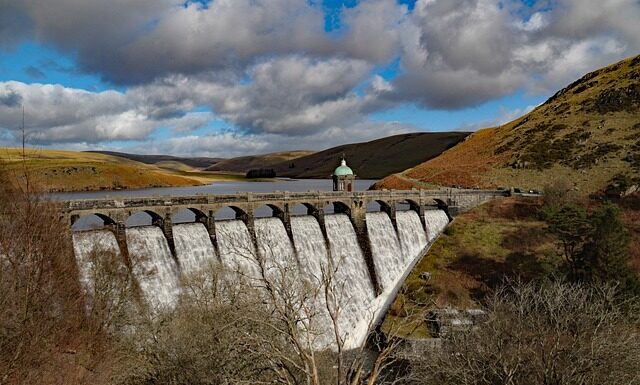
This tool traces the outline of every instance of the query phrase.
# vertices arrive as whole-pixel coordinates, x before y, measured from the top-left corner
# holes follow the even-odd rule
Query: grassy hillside
[[[236,177],[200,172],[180,163],[178,168],[174,169],[157,167],[118,157],[96,153],[49,150],[27,149],[25,162],[23,162],[21,150],[13,148],[0,148],[0,165],[19,180],[23,180],[25,166],[28,171],[30,183],[47,192],[60,191],[82,191],[127,188],[131,189],[136,188],[196,185]],[[171,165],[178,167],[175,163]]]
[[[410,334],[414,337],[424,337],[429,335],[424,322],[425,314],[433,309],[446,307],[473,308],[482,306],[483,298],[506,279],[537,280],[554,274],[563,261],[559,253],[559,241],[549,232],[545,223],[539,220],[537,213],[542,204],[541,198],[525,197],[511,197],[493,200],[458,216],[435,242],[429,251],[410,273],[389,312],[382,328],[387,330],[393,325],[404,325],[401,334]],[[640,274],[640,193],[623,198],[619,203],[624,210],[622,219],[631,235],[630,262],[634,270]],[[596,210],[598,203],[591,202],[590,210]],[[424,280],[424,272],[430,273],[430,279]]]
[[[108,151],[87,151],[91,153],[96,153],[119,157],[147,164],[157,164],[165,162],[171,162],[180,163],[193,168],[204,169],[224,159],[219,158],[199,157],[178,157],[167,155],[142,155]]]
[[[560,91],[540,106],[525,116],[502,126],[481,130],[471,135],[464,141],[440,156],[380,182],[377,188],[409,188],[423,183],[485,187],[514,186],[525,188],[541,188],[550,181],[560,178],[571,181],[576,189],[585,193],[597,190],[607,185],[615,174],[625,174],[638,180],[640,174],[640,55],[620,62],[588,74]]]
[[[289,161],[312,154],[312,151],[288,151],[286,152],[279,152],[261,155],[247,156],[233,158],[219,161],[206,169],[209,171],[218,171],[239,173],[243,174],[252,169],[271,168],[280,163]]]
[[[463,140],[467,133],[453,132],[445,133],[417,133],[397,135],[368,142],[343,145],[329,149],[296,159],[292,161],[283,162],[274,166],[278,176],[305,178],[328,178],[339,164],[341,157],[345,155],[349,165],[359,178],[381,178],[392,173],[400,171],[425,161],[434,157]]]

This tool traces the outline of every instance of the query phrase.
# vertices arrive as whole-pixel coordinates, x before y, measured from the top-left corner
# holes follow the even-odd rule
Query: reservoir
[[[280,178],[273,181],[255,182],[257,181],[223,182],[217,182],[208,185],[179,187],[167,187],[129,190],[108,190],[102,191],[80,192],[51,193],[51,198],[62,200],[85,199],[96,199],[109,197],[113,198],[120,197],[147,197],[156,195],[163,196],[187,196],[199,194],[233,194],[239,192],[247,192],[266,193],[278,191],[303,192],[312,191],[332,191],[332,180],[328,179],[290,179]],[[355,191],[365,191],[378,180],[355,179]]]

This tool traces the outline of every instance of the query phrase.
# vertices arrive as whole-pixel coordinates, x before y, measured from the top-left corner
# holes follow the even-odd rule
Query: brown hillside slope
[[[614,175],[623,174],[638,179],[640,174],[640,56],[636,56],[588,74],[560,91],[535,110],[521,118],[502,126],[478,131],[456,146],[438,157],[379,182],[375,188],[398,188],[419,187],[421,183],[485,187],[514,186],[539,189],[553,180],[563,178],[571,181],[577,189],[585,193],[599,189],[606,185]]]
[[[440,155],[445,150],[452,147],[464,139],[469,134],[462,132],[436,132],[434,133],[413,133],[396,135],[373,140],[368,142],[347,144],[335,147],[296,159],[291,162],[284,162],[274,166],[277,176],[300,178],[328,178],[339,164],[342,156],[346,157],[348,164],[360,179],[378,179],[421,163]]]
[[[34,149],[27,149],[23,160],[21,149],[13,148],[0,148],[0,169],[24,183],[24,177],[25,167],[31,183],[44,192],[97,190],[128,188],[140,188],[197,185],[205,182],[196,177],[182,176],[157,167],[118,157],[96,153]]]
[[[243,174],[252,169],[270,168],[280,163],[303,157],[314,153],[311,151],[298,150],[300,151],[294,151],[278,152],[261,155],[243,156],[219,161],[205,170],[210,171],[217,171],[241,173]]]

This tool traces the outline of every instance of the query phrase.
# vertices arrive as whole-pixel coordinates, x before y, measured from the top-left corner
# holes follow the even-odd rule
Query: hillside
[[[640,173],[640,55],[590,73],[560,91],[527,115],[502,126],[481,130],[469,136],[466,140],[438,157],[380,181],[375,188],[409,188],[425,184],[452,185],[489,187],[510,186],[539,189],[555,179],[565,179],[571,181],[576,189],[586,194],[605,187],[615,175],[622,174],[638,180]]]
[[[154,187],[182,186],[197,185],[227,178],[213,173],[205,173],[194,170],[181,163],[182,170],[162,168],[119,157],[97,153],[33,149],[26,149],[26,161],[22,161],[21,149],[12,148],[0,148],[0,166],[18,179],[23,180],[25,166],[28,171],[30,183],[43,191],[49,192],[62,191],[84,191],[129,188],[127,189]]]
[[[474,308],[482,305],[483,299],[507,279],[516,279],[524,281],[537,280],[553,276],[561,271],[563,260],[557,249],[562,245],[537,214],[544,203],[540,197],[511,197],[492,200],[456,217],[446,230],[438,238],[427,253],[415,266],[405,281],[401,290],[387,314],[383,330],[393,330],[391,324],[405,325],[404,330],[395,330],[403,335],[411,334],[415,337],[422,338],[430,335],[424,322],[426,314],[433,309],[450,306],[456,308]],[[640,276],[640,194],[635,193],[620,200],[619,204],[623,209],[622,220],[630,234],[629,257],[630,267]],[[589,211],[596,211],[601,202],[589,202]],[[424,273],[429,273],[429,279],[424,279]]]
[[[217,162],[206,169],[208,171],[214,171],[231,172],[244,174],[251,169],[270,168],[280,163],[289,161],[312,154],[312,151],[288,151],[286,152],[279,152],[261,155],[245,156],[228,159]]]
[[[141,155],[118,152],[110,151],[86,151],[90,153],[96,153],[119,157],[147,164],[157,164],[163,162],[174,162],[181,163],[190,167],[204,169],[224,159],[220,158],[198,157],[179,157],[167,155]]]
[[[347,144],[322,151],[290,161],[282,162],[273,166],[278,176],[301,178],[328,178],[339,164],[341,157],[345,156],[349,165],[355,172],[359,178],[368,179],[376,179],[405,169],[435,157],[464,139],[469,133],[453,132],[444,133],[417,133],[397,135],[362,143]]]

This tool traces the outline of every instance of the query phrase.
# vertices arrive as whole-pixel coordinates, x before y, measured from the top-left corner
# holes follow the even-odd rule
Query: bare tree
[[[67,227],[62,222],[60,213],[56,205],[40,195],[19,189],[10,174],[0,169],[0,183],[2,190],[0,197],[0,374],[0,384],[19,380],[41,382],[42,372],[32,369],[51,361],[46,359],[57,346],[63,346],[61,339],[66,338],[68,331],[78,326],[82,316],[77,316],[81,302],[76,268]]]
[[[391,339],[383,342],[381,352],[370,352],[363,348],[354,350],[346,349],[343,314],[348,296],[336,272],[340,263],[325,262],[317,276],[311,276],[301,268],[293,250],[283,250],[282,245],[264,241],[278,238],[264,233],[256,247],[245,239],[246,234],[224,234],[229,244],[225,244],[225,264],[215,263],[204,270],[183,280],[183,292],[175,309],[161,314],[154,320],[134,327],[127,350],[135,357],[123,360],[134,365],[121,372],[134,374],[116,381],[125,384],[153,383],[190,384],[227,383],[338,384],[374,384],[394,358],[391,353],[399,344],[399,340]],[[186,367],[180,367],[186,362],[192,363]]]
[[[453,333],[445,339],[442,349],[434,351],[432,356],[413,361],[413,384],[595,384],[640,384],[640,344],[638,306],[638,298],[622,303],[616,302],[615,287],[590,287],[576,284],[554,283],[544,286],[529,284],[514,283],[497,291],[488,301],[489,316],[486,322],[466,333]]]

